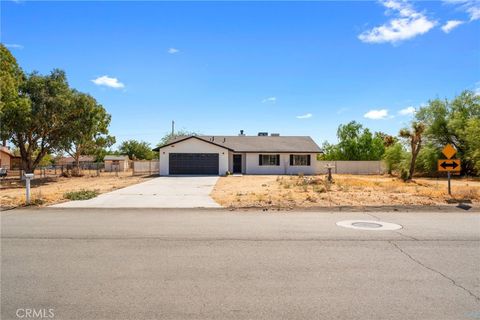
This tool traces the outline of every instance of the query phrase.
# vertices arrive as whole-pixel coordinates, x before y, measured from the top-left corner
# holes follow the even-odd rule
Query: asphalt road
[[[461,210],[450,212],[251,212],[215,210],[79,209],[44,209],[40,210],[14,210],[1,213],[1,319],[25,319],[26,309],[43,310],[43,316],[54,315],[54,319],[330,319],[480,319],[480,214]],[[405,228],[395,231],[365,231],[342,228],[335,225],[336,221],[353,219],[379,220],[401,224]]]

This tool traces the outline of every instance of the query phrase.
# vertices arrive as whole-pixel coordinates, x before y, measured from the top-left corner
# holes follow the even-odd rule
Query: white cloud
[[[412,115],[415,114],[416,110],[413,106],[408,106],[410,107],[405,107],[407,108],[402,109],[398,112],[399,114],[404,116],[408,115]]]
[[[297,119],[307,119],[312,117],[313,115],[311,113],[307,113],[307,114],[296,116]]]
[[[446,33],[448,33],[455,28],[464,23],[464,21],[456,20],[450,20],[440,28]]]
[[[478,2],[477,1],[476,6],[469,7],[466,11],[468,12],[470,16],[470,20],[472,21],[480,19],[480,6]]]
[[[262,100],[262,103],[272,103],[272,104],[276,103],[277,99],[277,98],[273,96],[274,97],[269,97]]]
[[[170,54],[175,54],[179,52],[180,50],[176,48],[172,48],[174,47],[170,48],[166,51]]]
[[[376,120],[385,119],[388,117],[388,110],[386,109],[382,109],[378,110],[371,110],[364,114],[364,117],[370,119]]]
[[[382,5],[387,8],[387,14],[394,13],[395,17],[383,25],[375,27],[360,34],[358,37],[361,41],[368,43],[384,43],[388,42],[393,43],[397,43],[401,41],[413,38],[417,36],[429,32],[438,22],[431,20],[422,13],[418,12],[406,1],[394,0],[381,1]]]
[[[23,45],[17,44],[5,44],[4,43],[5,47],[13,49],[23,49],[24,47]]]
[[[470,21],[472,21],[480,19],[480,1],[478,0],[443,0],[443,2],[448,4],[457,5],[459,9],[466,12],[469,16]]]
[[[119,82],[120,81],[116,78],[110,77],[106,75],[105,75],[92,80],[91,81],[95,84],[101,86],[105,86],[117,89],[123,88],[125,87],[123,83]]]

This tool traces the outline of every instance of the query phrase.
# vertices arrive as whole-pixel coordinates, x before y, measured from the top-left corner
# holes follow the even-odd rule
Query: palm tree
[[[410,141],[412,156],[410,164],[409,172],[407,180],[411,180],[414,174],[415,166],[416,159],[418,155],[422,145],[422,136],[425,129],[425,124],[421,122],[412,122],[412,128],[410,129],[407,128],[401,129],[399,133],[400,137],[407,139]]]

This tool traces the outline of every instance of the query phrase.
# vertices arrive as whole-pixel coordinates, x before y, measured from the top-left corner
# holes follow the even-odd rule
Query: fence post
[[[151,161],[149,161],[149,175],[151,175],[152,174],[151,169]]]

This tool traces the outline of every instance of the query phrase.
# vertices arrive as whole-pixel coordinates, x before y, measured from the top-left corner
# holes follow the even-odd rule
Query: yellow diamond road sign
[[[456,150],[451,144],[448,144],[443,148],[442,153],[447,157],[445,158],[450,159],[455,155],[457,151]]]

